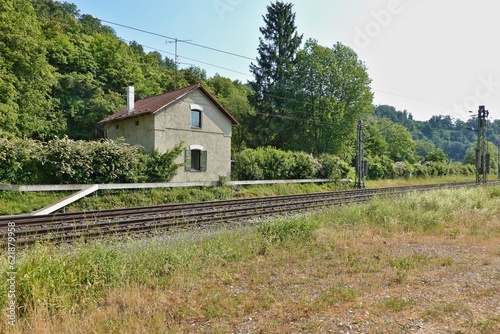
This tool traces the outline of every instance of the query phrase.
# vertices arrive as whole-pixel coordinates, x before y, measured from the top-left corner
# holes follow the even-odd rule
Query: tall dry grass
[[[330,331],[356,331],[389,333],[422,329],[431,332],[447,331],[470,333],[496,333],[500,328],[500,318],[495,311],[498,287],[500,219],[499,212],[500,188],[492,187],[418,193],[387,199],[378,199],[364,205],[336,208],[320,214],[283,219],[238,229],[208,229],[194,233],[188,232],[148,239],[75,245],[61,250],[44,244],[18,253],[17,297],[20,305],[16,327],[9,327],[6,320],[0,322],[0,332],[23,333],[229,333],[277,332],[318,333]],[[3,279],[0,288],[0,307],[5,310],[7,285]],[[2,254],[0,276],[5,277],[7,269],[6,257]]]

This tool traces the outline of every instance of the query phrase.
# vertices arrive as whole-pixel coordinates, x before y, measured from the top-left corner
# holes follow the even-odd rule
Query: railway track
[[[189,226],[202,226],[206,224],[239,222],[252,219],[319,209],[331,206],[365,202],[376,196],[386,196],[404,193],[412,191],[422,191],[475,186],[475,183],[456,183],[452,184],[429,185],[370,189],[266,197],[181,204],[170,204],[157,206],[70,213],[62,213],[38,216],[22,215],[6,217],[0,217],[0,239],[2,243],[1,247],[5,247],[8,239],[8,227],[15,225],[16,246],[21,247],[41,241],[54,243],[69,242],[76,240],[98,238],[114,235],[136,234]]]

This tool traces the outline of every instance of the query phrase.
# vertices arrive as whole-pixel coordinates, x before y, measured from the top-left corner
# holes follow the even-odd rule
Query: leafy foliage
[[[101,24],[100,20],[88,15],[81,15],[75,5],[48,0],[5,0],[0,5],[0,90],[0,136],[24,136],[44,140],[66,135],[75,139],[90,139],[100,135],[95,127],[98,121],[121,108],[125,103],[125,90],[127,85],[135,84],[137,98],[143,98],[174,89],[174,69],[172,60],[164,59],[158,52],[146,53],[135,41],[128,45],[117,37],[112,29]],[[178,72],[178,85],[187,85],[190,79],[184,77],[183,72]],[[204,71],[195,68],[185,72],[192,78],[192,73]]]
[[[353,162],[355,143],[355,124],[359,118],[365,120],[365,151],[369,164],[368,177],[373,179],[410,175],[439,175],[457,172],[455,162],[465,161],[464,173],[468,173],[468,164],[473,164],[477,133],[466,128],[477,128],[477,120],[471,119],[466,122],[446,116],[434,116],[425,122],[416,121],[408,111],[398,111],[393,107],[385,105],[376,106],[373,116],[372,95],[366,67],[353,50],[339,42],[327,48],[311,38],[301,48],[302,36],[297,31],[293,4],[277,1],[268,5],[259,41],[258,58],[249,68],[255,79],[247,85],[217,75],[209,79],[203,69],[191,66],[174,73],[174,62],[157,52],[147,53],[138,42],[126,43],[118,38],[112,28],[102,24],[100,20],[80,12],[74,4],[52,0],[4,0],[0,5],[0,137],[14,140],[2,139],[0,163],[4,168],[0,173],[1,179],[16,183],[66,182],[70,179],[83,182],[112,179],[118,182],[148,179],[167,180],[175,168],[169,165],[171,157],[154,154],[150,157],[130,155],[132,161],[124,162],[111,146],[93,147],[72,143],[68,145],[54,138],[91,139],[102,137],[102,128],[96,127],[98,121],[123,107],[125,103],[125,87],[133,83],[137,98],[141,99],[172,90],[176,80],[177,88],[201,81],[210,91],[242,125],[233,128],[232,139],[233,158],[246,148],[275,147],[280,150],[298,152],[296,157],[282,156],[282,151],[270,160],[250,163],[245,178],[303,178],[311,174],[308,153],[320,157],[325,153],[347,162]],[[492,171],[498,171],[498,150],[492,143],[498,141],[497,129],[500,121],[488,122],[487,133]],[[15,137],[49,141],[53,145],[23,141],[15,142]],[[348,175],[347,169],[338,165],[332,175]],[[55,161],[58,153],[64,159],[59,167]],[[120,171],[133,170],[139,168],[133,176]],[[80,161],[68,163],[72,157],[79,157]],[[50,171],[47,177],[41,174],[38,170]],[[321,173],[329,173],[324,165]],[[258,168],[270,168],[272,173]],[[51,155],[41,158],[43,152]]]
[[[270,147],[265,148],[251,149],[246,149],[235,156],[235,162],[234,177],[240,180],[271,180],[288,179],[327,178],[339,179],[353,176],[353,170],[348,163],[335,156],[324,154],[319,159],[315,159],[310,155],[303,152],[299,152],[285,151]]]
[[[0,138],[0,182],[4,182],[18,184],[24,184],[37,183],[40,176],[40,168],[41,154],[43,146],[40,142],[28,139],[25,140],[16,138],[9,140],[5,138]]]
[[[411,114],[406,111],[398,111],[393,107],[385,105],[380,105],[375,110],[375,115],[378,119],[385,120],[389,120],[394,123],[404,126],[411,135],[416,145],[416,152],[422,161],[449,160],[457,162],[474,163],[471,159],[471,153],[466,153],[470,150],[474,151],[477,141],[477,122],[477,118],[472,118],[464,122],[459,119],[454,119],[450,116],[446,115],[433,116],[427,121],[417,121],[413,119]],[[496,130],[500,124],[500,120],[491,121],[487,120],[486,139],[492,143],[498,142],[498,131]],[[497,149],[493,148],[488,150],[493,158]],[[495,169],[495,157],[490,168]]]
[[[330,153],[348,160],[353,154],[353,144],[357,120],[368,114],[372,111],[372,95],[369,85],[371,81],[368,76],[366,68],[352,49],[340,43],[335,44],[332,48],[322,47],[313,40],[308,40],[303,50],[298,53],[296,64],[290,73],[290,78],[287,82],[287,91],[292,92],[287,103],[289,119],[282,120],[293,131],[289,131],[289,145],[294,149],[299,149],[314,154]]]
[[[162,154],[156,149],[148,156],[146,161],[147,177],[149,182],[166,182],[172,179],[175,175],[178,167],[182,166],[182,164],[176,164],[175,160],[181,153],[183,149],[181,143],[173,149]]]
[[[217,99],[240,123],[240,125],[233,127],[232,136],[232,147],[233,153],[240,151],[246,147],[250,137],[254,131],[250,125],[254,114],[254,110],[249,101],[249,98],[252,93],[252,89],[246,85],[244,85],[238,81],[233,81],[227,78],[216,75],[206,81],[206,87]]]
[[[2,127],[0,134],[11,136],[26,136],[38,138],[43,138],[62,132],[65,123],[57,122],[60,112],[54,108],[56,100],[49,95],[56,82],[54,69],[47,60],[47,45],[42,32],[42,27],[30,2],[26,0],[5,0],[0,3],[0,123]]]
[[[30,140],[15,139],[11,141],[4,139],[0,139],[0,182],[19,184],[45,183],[54,184],[122,183],[131,182],[167,182],[171,180],[179,166],[173,162],[182,150],[180,145],[170,151],[161,154],[156,151],[150,154],[141,148],[124,144],[120,141],[105,140],[97,141],[75,141],[66,137],[61,139],[54,139],[46,143]]]
[[[354,178],[354,169],[345,161],[336,156],[331,155],[327,154],[324,154],[319,157],[318,162],[319,162],[318,175],[321,178],[337,179],[348,178]]]

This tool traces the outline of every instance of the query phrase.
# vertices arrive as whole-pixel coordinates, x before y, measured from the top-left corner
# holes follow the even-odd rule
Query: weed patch
[[[310,242],[313,238],[313,233],[320,225],[312,219],[298,218],[294,218],[289,220],[285,219],[281,219],[273,222],[261,224],[258,228],[258,232],[262,238],[262,245],[259,254],[266,254],[268,248],[272,245],[283,243],[288,241],[299,242]]]
[[[387,298],[386,298],[378,304],[378,306],[381,310],[391,312],[401,312],[410,308],[417,303],[413,299],[401,298],[389,297]]]

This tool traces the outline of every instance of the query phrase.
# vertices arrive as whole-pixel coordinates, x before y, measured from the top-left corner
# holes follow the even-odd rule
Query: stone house
[[[132,145],[139,145],[150,151],[157,149],[162,153],[173,148],[182,142],[184,146],[184,152],[175,162],[184,164],[178,170],[171,182],[179,182],[217,181],[221,176],[230,179],[231,169],[231,144],[232,126],[239,124],[236,120],[200,83],[191,86],[141,100],[135,101],[134,94],[134,87],[127,87],[127,107],[107,117],[99,122],[104,127],[104,137],[111,139],[124,138],[125,142]]]

